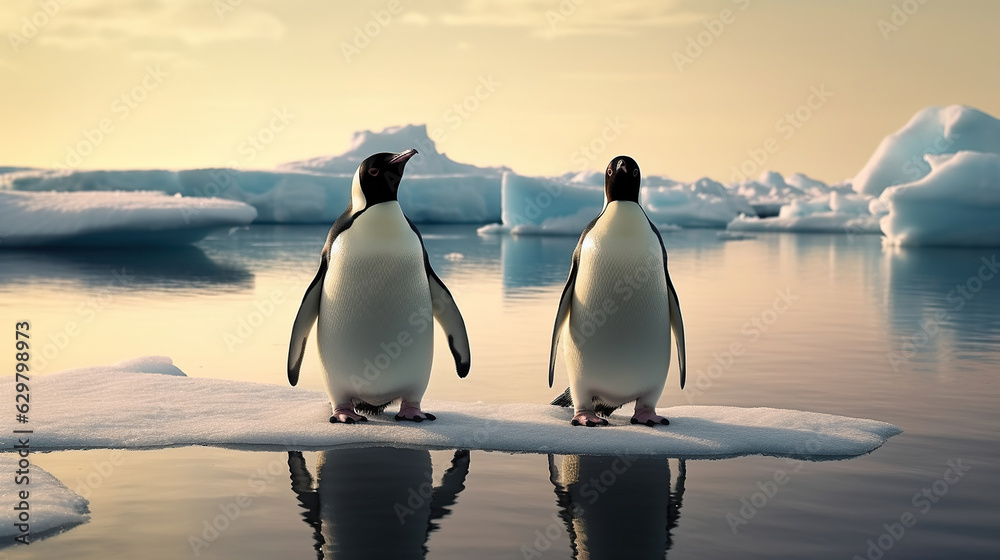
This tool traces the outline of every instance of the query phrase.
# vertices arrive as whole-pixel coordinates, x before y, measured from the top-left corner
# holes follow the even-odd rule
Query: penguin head
[[[356,211],[378,203],[396,200],[398,189],[405,165],[409,159],[418,153],[416,149],[411,148],[398,153],[378,153],[370,156],[363,161],[357,170],[352,187],[352,208]]]
[[[620,201],[629,201],[638,203],[641,174],[637,164],[630,156],[617,156],[611,160],[606,170],[605,179],[605,202]]]

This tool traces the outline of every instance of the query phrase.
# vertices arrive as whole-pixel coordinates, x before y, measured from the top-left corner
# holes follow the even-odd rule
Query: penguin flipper
[[[428,255],[420,233],[413,222],[407,217],[408,224],[419,240],[423,253],[424,264],[430,290],[433,315],[445,332],[450,350],[455,360],[457,372],[460,378],[466,378],[471,368],[471,353],[469,340],[464,320],[450,292],[433,270],[430,264]]]
[[[677,349],[680,380],[680,389],[684,388],[686,381],[686,346],[683,322],[677,295],[671,280],[667,266],[667,254],[659,231],[647,216],[647,220],[652,230],[656,235],[660,245],[668,294],[669,314],[670,325],[675,341]]]
[[[450,292],[427,263],[428,281],[430,287],[433,315],[445,332],[450,350],[455,360],[458,377],[465,378],[471,369],[471,350],[465,322]]]
[[[323,258],[316,275],[310,284],[305,293],[294,321],[289,346],[287,365],[288,382],[294,387],[297,383],[307,341],[310,332],[319,315],[320,303],[323,282],[327,268],[327,260]]]
[[[677,349],[680,380],[680,388],[683,389],[686,381],[686,347],[684,327],[677,295],[668,273],[666,276],[668,291],[670,323]]]
[[[601,213],[591,221],[587,225],[582,232],[573,253],[569,275],[561,296],[554,326],[550,351],[550,358],[548,376],[548,384],[550,388],[553,386],[555,366],[561,331],[569,316],[582,249],[584,241],[588,234],[594,227],[602,216],[607,206]]]
[[[564,325],[568,318],[572,300],[578,268],[578,254],[574,253],[573,261],[567,282],[561,296],[555,320],[550,349],[550,358],[548,372],[548,385],[551,389],[554,379],[554,372],[559,344],[560,335]]]

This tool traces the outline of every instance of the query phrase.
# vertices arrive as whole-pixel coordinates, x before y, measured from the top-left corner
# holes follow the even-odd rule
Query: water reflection
[[[679,459],[677,477],[671,489],[671,471],[668,459],[663,457],[595,456],[572,455],[563,457],[559,468],[555,456],[549,455],[549,477],[554,487],[560,511],[570,537],[574,558],[664,558],[672,545],[672,534],[678,523],[685,490],[686,462]]]
[[[887,285],[887,302],[888,324],[895,338],[892,351],[897,353],[897,366],[913,364],[949,362],[980,361],[995,356],[995,350],[1000,344],[1000,255],[998,249],[949,248],[886,249],[889,271]]]
[[[565,283],[570,265],[570,260],[578,240],[571,236],[515,236],[503,235],[501,239],[501,251],[504,297],[531,292],[530,288],[553,286]]]
[[[0,558],[6,560],[7,556],[2,551],[7,548],[18,549],[66,533],[79,526],[90,522],[90,504],[87,499],[66,487],[62,481],[30,460],[30,468],[20,471],[19,462],[22,458],[18,453],[0,453],[0,468],[11,474],[0,485],[0,496],[4,496],[4,506],[6,510],[0,517],[4,521],[0,531]],[[15,472],[27,473],[21,482],[15,482]],[[27,484],[21,485],[27,479]]]
[[[312,529],[318,558],[425,558],[427,551],[426,542],[430,533],[438,528],[436,521],[448,515],[464,485],[469,471],[470,455],[468,450],[457,450],[440,486],[432,487],[433,475],[430,453],[426,450],[387,448],[367,448],[320,451],[315,486],[301,452],[290,450],[288,460],[292,487],[304,512],[302,517]]]
[[[211,286],[217,289],[249,289],[253,287],[254,275],[244,266],[210,258],[197,246],[182,246],[119,250],[51,250],[41,251],[17,250],[0,252],[0,290],[21,289],[26,285],[82,285],[87,288],[104,288],[112,284],[132,290],[154,290]]]

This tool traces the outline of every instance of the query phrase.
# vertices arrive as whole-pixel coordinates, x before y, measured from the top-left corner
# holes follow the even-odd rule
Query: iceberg
[[[714,458],[758,454],[819,460],[845,458],[871,452],[901,430],[885,422],[824,414],[779,409],[700,406],[679,406],[657,410],[671,419],[670,428],[656,429],[629,424],[627,412],[613,414],[610,428],[583,429],[569,425],[573,410],[544,404],[499,404],[425,401],[426,409],[434,412],[439,420],[417,424],[398,424],[389,413],[359,425],[329,424],[330,405],[324,393],[277,385],[186,376],[166,357],[143,357],[112,365],[81,368],[38,377],[31,387],[39,402],[32,407],[33,449],[42,450],[102,448],[143,448],[188,445],[201,445],[303,449],[384,445],[415,448],[444,448],[570,454],[632,454]]]
[[[0,536],[3,540],[2,548],[7,545],[18,546],[13,539],[21,533],[15,524],[19,522],[17,518],[18,511],[13,508],[20,502],[19,492],[29,490],[30,530],[29,542],[33,543],[39,540],[65,531],[89,521],[89,501],[64,485],[56,478],[33,462],[35,455],[29,455],[32,462],[30,466],[30,483],[26,485],[17,485],[13,473],[18,470],[19,456],[13,453],[0,453],[0,468],[10,475],[0,478],[0,502],[5,506],[0,514]]]
[[[64,245],[171,245],[188,244],[199,240],[215,229],[247,225],[258,215],[254,207],[238,202],[213,198],[195,198],[167,195],[161,192],[21,192],[0,190],[0,248]]]
[[[888,244],[918,246],[1000,246],[1000,223],[997,219],[1000,202],[1000,120],[974,108],[960,105],[928,107],[920,111],[901,129],[883,139],[875,152],[853,181],[854,189],[859,193],[879,197],[869,203],[870,214],[880,218],[880,226]]]
[[[1000,155],[980,152],[961,151],[954,154],[925,157],[931,171],[918,181],[886,188],[872,207],[878,212],[887,212],[880,220],[887,244],[905,246],[1000,246]]]
[[[215,197],[242,202],[253,206],[257,211],[256,223],[329,224],[336,220],[348,206],[354,169],[349,175],[325,175],[296,171],[249,171],[221,168],[173,171],[155,170],[89,171],[37,170],[15,172],[0,175],[0,191],[50,191],[71,192],[110,190],[129,192],[142,191],[157,191],[171,195],[178,194],[186,198]],[[483,223],[500,219],[500,178],[487,175],[416,176],[407,175],[399,192],[399,202],[408,217],[416,223]]]
[[[936,156],[954,154],[960,151],[974,151],[1000,155],[1000,121],[990,115],[968,106],[951,105],[943,107],[927,107],[916,113],[902,129],[884,138],[866,164],[853,180],[854,189],[859,193],[877,197],[888,187],[918,181],[929,174],[932,168],[925,156]]]
[[[850,183],[843,183],[832,186],[801,173],[796,173],[787,178],[775,171],[764,171],[757,180],[751,179],[730,185],[729,189],[735,194],[745,199],[751,206],[759,218],[767,218],[777,216],[782,206],[788,205],[794,201],[824,199],[834,192],[844,194],[853,192]]]
[[[726,231],[759,232],[841,233],[850,234],[877,234],[881,232],[878,216],[871,213],[869,207],[871,198],[855,194],[844,194],[834,191],[820,198],[795,200],[780,207],[777,217],[760,218],[752,217],[738,217],[728,224]]]
[[[663,178],[652,178],[641,191],[640,201],[651,221],[657,224],[669,224],[685,228],[725,228],[728,223],[740,216],[756,216],[756,212],[744,197],[729,191],[720,183],[706,177],[692,183],[658,184],[664,182]]]
[[[479,233],[546,234],[579,235],[590,221],[600,213],[604,196],[603,186],[598,187],[585,181],[570,181],[565,178],[524,177],[508,171],[502,176],[501,191],[501,223],[488,225],[478,229]]]
[[[479,233],[546,234],[579,235],[589,222],[600,214],[604,201],[603,174],[590,172],[554,177],[527,177],[508,172],[503,175],[501,190],[502,215],[500,224],[491,224],[479,229]],[[640,202],[651,221],[663,231],[680,227],[699,228],[723,228],[738,215],[756,215],[745,199],[728,191],[722,184],[707,178],[686,185],[661,176],[643,177],[643,186],[640,192]]]

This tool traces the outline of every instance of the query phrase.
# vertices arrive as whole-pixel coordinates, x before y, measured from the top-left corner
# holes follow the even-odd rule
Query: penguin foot
[[[608,424],[607,420],[600,418],[594,411],[581,411],[576,413],[570,423],[574,426],[584,425],[588,427],[601,426],[607,426]]]
[[[431,421],[436,420],[435,415],[421,411],[418,404],[404,403],[401,406],[399,413],[394,416],[397,421],[409,420],[407,421],[420,422],[427,420]]]
[[[645,424],[646,426],[653,427],[656,425],[669,425],[669,421],[667,418],[660,416],[655,413],[655,409],[637,409],[630,421],[633,424]]]
[[[341,413],[330,416],[330,423],[340,423],[351,424],[363,422],[367,422],[369,418],[355,413],[347,414]]]
[[[366,416],[356,413],[351,405],[346,405],[344,406],[338,406],[334,409],[334,413],[330,418],[330,423],[338,423],[353,424],[357,422],[367,422],[368,420]]]

